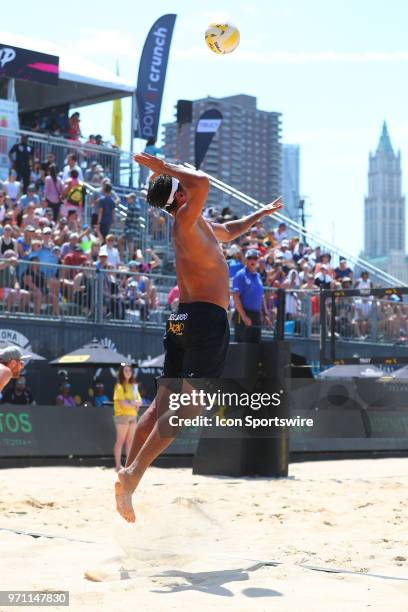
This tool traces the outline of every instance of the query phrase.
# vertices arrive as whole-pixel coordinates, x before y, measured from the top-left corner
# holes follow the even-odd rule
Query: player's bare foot
[[[115,493],[117,508],[117,510],[122,517],[129,522],[135,522],[135,515],[132,503],[132,496],[137,484],[137,479],[127,474],[124,468],[118,472],[118,480],[115,484]]]

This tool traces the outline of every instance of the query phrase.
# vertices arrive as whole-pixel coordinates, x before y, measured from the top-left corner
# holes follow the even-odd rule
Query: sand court
[[[135,497],[136,524],[128,524],[115,513],[113,492],[114,472],[103,468],[50,467],[2,470],[0,541],[2,554],[0,564],[3,589],[69,590],[72,610],[127,610],[136,608],[146,610],[203,610],[208,608],[239,611],[270,610],[384,610],[391,604],[394,610],[408,610],[407,459],[376,459],[301,463],[291,465],[288,479],[235,479],[192,475],[190,469],[151,469],[146,474]],[[53,536],[48,538],[19,535],[13,530]]]

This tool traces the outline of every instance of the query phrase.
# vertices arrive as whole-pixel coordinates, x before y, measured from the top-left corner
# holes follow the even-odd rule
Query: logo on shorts
[[[182,335],[184,327],[184,324],[182,323],[174,323],[170,321],[168,323],[169,326],[168,329],[169,332],[174,334],[177,335]]]
[[[174,313],[170,315],[168,320],[171,321],[182,321],[187,319],[188,318],[188,314],[186,313],[176,314]]]

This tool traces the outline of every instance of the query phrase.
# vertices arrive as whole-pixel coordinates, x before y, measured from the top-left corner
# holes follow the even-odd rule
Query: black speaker
[[[291,369],[290,365],[291,355],[289,343],[277,340],[270,342],[262,342],[260,346],[260,368],[257,389],[263,393],[271,394],[279,393],[280,401],[279,406],[270,406],[260,409],[257,416],[268,419],[269,417],[288,418],[289,414],[288,386],[285,381],[291,376]],[[268,427],[255,430],[246,445],[246,457],[245,470],[248,475],[283,477],[288,476],[289,448],[289,433],[286,427]]]
[[[270,432],[265,430],[260,433],[256,430],[252,433],[243,427],[228,428],[228,435],[221,437],[219,430],[214,437],[210,428],[203,428],[193,464],[193,474],[240,476],[288,476],[288,435],[286,430]],[[234,381],[237,388],[248,393],[255,391],[274,393],[284,391],[286,376],[290,376],[290,349],[287,343],[279,341],[259,344],[231,343],[224,372],[223,378]],[[286,394],[282,393],[282,402],[278,409],[261,410],[263,416],[286,416],[287,409]],[[249,414],[255,415],[249,407],[238,407],[231,416],[242,418]],[[259,412],[254,416],[260,416]]]
[[[191,123],[192,121],[193,104],[192,101],[186,100],[177,100],[177,110],[176,115],[178,124]]]
[[[240,476],[245,473],[246,450],[246,437],[239,427],[228,427],[225,437],[221,437],[218,428],[215,432],[211,427],[202,427],[199,443],[193,462],[193,474]],[[230,343],[222,379],[220,379],[220,386],[231,391],[251,393],[257,382],[258,374],[260,345],[248,343]],[[244,415],[245,409],[239,407],[232,412],[228,412],[228,416],[241,419]]]

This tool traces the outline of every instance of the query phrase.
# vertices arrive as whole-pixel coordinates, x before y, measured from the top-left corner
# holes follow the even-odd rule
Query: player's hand
[[[249,327],[252,326],[252,320],[247,316],[246,316],[242,318],[243,321],[245,326]]]
[[[152,170],[152,172],[159,174],[163,171],[164,161],[161,159],[143,152],[134,155],[134,161],[142,165],[147,167]]]
[[[269,204],[266,205],[261,209],[264,214],[267,215],[273,214],[283,208],[282,196],[278,196],[280,197],[278,198]]]

